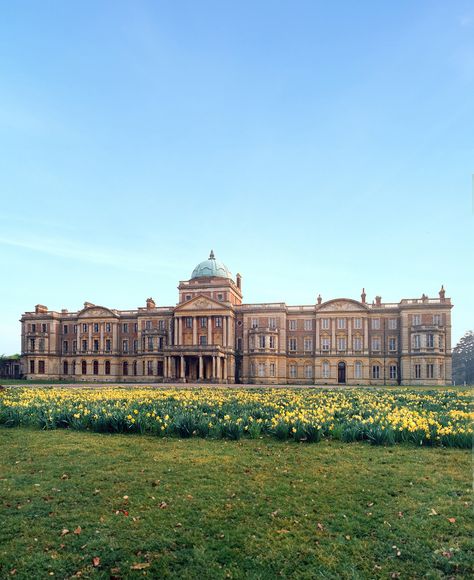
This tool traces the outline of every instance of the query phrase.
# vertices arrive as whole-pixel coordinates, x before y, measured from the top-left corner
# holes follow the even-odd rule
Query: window
[[[372,368],[372,379],[379,379],[380,377],[380,366],[378,365],[373,365]]]
[[[68,332],[68,325],[64,324],[66,325],[63,325],[63,334],[67,334]]]
[[[444,336],[440,335],[438,337],[438,345],[440,350],[443,350],[443,337]]]
[[[260,335],[259,338],[259,347],[263,349],[265,348],[266,340],[266,339],[265,335]]]
[[[297,343],[296,338],[290,338],[288,342],[288,345],[289,351],[296,351],[297,345]]]
[[[163,376],[163,367],[164,369],[163,361],[157,361],[157,375],[159,376]]]
[[[340,329],[345,329],[346,327],[346,319],[342,318],[338,318],[337,321],[337,328]]]
[[[87,352],[88,348],[88,341],[86,340],[82,340],[82,352]]]
[[[76,324],[73,325],[73,330],[74,334],[77,334],[77,329],[78,325]]]
[[[134,339],[133,344],[133,352],[136,353],[138,352],[138,339]]]
[[[421,344],[421,342],[420,335],[414,335],[413,338],[413,348],[415,349],[419,349]]]
[[[159,320],[158,323],[158,329],[161,330],[165,330],[165,320]]]
[[[269,328],[273,330],[276,329],[276,318],[269,318]]]
[[[362,377],[362,364],[360,361],[356,361],[355,363],[354,370],[355,378],[357,379],[361,379]]]
[[[441,315],[439,314],[434,314],[433,317],[433,325],[441,325]]]
[[[360,318],[355,318],[354,321],[354,329],[361,329],[362,327],[362,319]]]
[[[420,325],[421,321],[421,318],[419,314],[414,314],[412,318],[412,325],[417,326],[415,325]]]
[[[126,361],[124,361],[122,365],[122,372],[123,376],[128,376],[128,362]]]
[[[34,323],[32,324],[31,325],[31,330],[32,332],[36,332],[36,324]]]
[[[372,338],[372,350],[375,351],[380,351],[381,345],[380,339],[379,337],[376,337]]]
[[[152,328],[152,324],[151,320],[147,320],[145,323],[145,328],[146,330],[150,330]]]
[[[199,338],[199,344],[202,346],[206,346],[207,344],[207,336],[203,335],[202,334]]]
[[[275,363],[270,363],[269,367],[269,371],[270,377],[275,377]]]
[[[201,317],[200,320],[200,324],[201,328],[206,328],[207,326],[207,318],[205,317]]]
[[[391,380],[396,380],[397,378],[397,366],[392,364],[392,365],[389,366],[389,376]]]
[[[98,323],[94,323],[93,326],[93,332],[97,333],[98,331],[99,333],[99,325]]]
[[[105,375],[110,375],[111,371],[111,366],[110,361],[105,361]]]
[[[185,296],[185,300],[187,301],[191,300],[192,296],[191,294],[186,294]]]
[[[133,373],[136,377],[138,373],[138,365],[137,361],[134,361],[133,364]]]
[[[191,317],[186,317],[185,320],[185,327],[188,328],[192,328],[193,324],[193,318]]]
[[[93,348],[94,352],[98,352],[99,350],[99,341],[98,339],[94,339],[93,344]]]
[[[75,359],[72,363],[72,375],[75,375],[76,373],[76,363]]]
[[[63,342],[63,353],[66,354],[68,353],[68,341],[66,340],[64,341]]]
[[[252,318],[251,321],[251,328],[257,328],[258,326],[258,322],[257,318]]]
[[[297,320],[293,319],[291,320],[289,320],[289,330],[292,331],[296,331],[297,329]]]
[[[434,348],[434,335],[432,334],[427,334],[426,339],[426,344],[427,348]]]
[[[324,361],[322,365],[322,377],[326,379],[330,378],[330,367],[329,362],[325,361]]]
[[[390,337],[389,340],[389,351],[393,351],[392,352],[397,350],[397,339],[394,337]]]
[[[311,319],[308,319],[304,320],[304,330],[309,331],[311,331],[313,328],[313,320]]]
[[[48,328],[48,325],[45,323],[43,323],[42,326],[42,332],[45,332],[43,333],[47,332]]]
[[[313,348],[313,342],[312,338],[305,338],[304,341],[304,351],[307,352],[311,352]]]
[[[88,327],[87,323],[83,323],[82,326],[82,328],[83,332],[87,332],[88,328]]]
[[[153,351],[153,337],[148,337],[148,351]]]
[[[339,337],[337,340],[338,351],[345,351],[346,349],[346,338],[344,337]]]
[[[414,372],[416,380],[421,378],[421,365],[419,364],[415,364],[414,367]]]
[[[45,362],[44,360],[40,360],[39,362],[38,360],[38,373],[41,374],[45,374]]]
[[[255,338],[254,336],[250,336],[249,339],[249,347],[250,349],[254,349],[255,343]]]
[[[328,338],[322,338],[321,341],[321,349],[324,351],[329,351],[330,349],[330,339]]]
[[[43,338],[40,338],[39,341],[39,350],[40,352],[44,352],[45,348],[45,342]]]
[[[30,373],[33,374],[35,373],[35,362],[34,360],[30,360]]]
[[[128,348],[129,344],[128,343],[128,339],[124,339],[122,343],[122,347],[123,353],[128,353]]]
[[[110,352],[111,350],[111,341],[110,339],[106,339],[105,344],[105,348],[106,352]]]
[[[305,378],[307,379],[311,379],[313,376],[313,369],[312,365],[305,365]]]
[[[427,364],[426,367],[426,378],[430,379],[434,378],[434,364]]]
[[[105,325],[105,328],[106,332],[111,332],[111,325],[108,321]]]
[[[269,348],[274,349],[275,347],[275,338],[274,336],[270,336],[269,339]]]
[[[87,365],[86,361],[82,361],[81,364],[81,373],[82,375],[86,375],[87,373]]]
[[[128,334],[129,331],[129,327],[128,323],[123,323],[123,333]]]
[[[296,378],[297,376],[297,368],[295,364],[291,364],[289,368],[290,368],[290,378]]]
[[[242,338],[238,338],[237,341],[237,350],[240,351],[242,350]]]
[[[355,351],[361,351],[362,349],[362,341],[361,337],[357,336],[356,336],[353,341],[353,347]]]
[[[388,327],[390,330],[394,330],[397,329],[397,319],[389,319],[388,323]]]
[[[33,338],[31,339],[30,340],[30,351],[35,351],[35,339]]]
[[[149,376],[153,375],[153,361],[149,360],[147,362],[147,375]]]
[[[224,297],[225,296],[221,293],[219,293],[217,294],[217,298],[219,301],[223,301]]]
[[[371,328],[374,330],[379,330],[380,328],[380,318],[375,318],[371,320]]]
[[[329,320],[328,318],[324,318],[322,319],[321,320],[321,328],[326,330],[329,329]]]
[[[94,375],[98,375],[99,373],[99,364],[97,360],[94,360],[93,363],[93,373]]]
[[[72,348],[73,354],[76,354],[77,350],[77,340],[74,340],[73,343]]]
[[[258,366],[258,376],[261,377],[265,377],[265,363],[259,363]]]
[[[215,317],[215,328],[222,327],[222,317],[218,316],[220,317]]]

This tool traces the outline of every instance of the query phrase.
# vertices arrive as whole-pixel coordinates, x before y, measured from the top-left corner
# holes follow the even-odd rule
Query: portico
[[[230,367],[228,360],[232,356],[218,347],[193,348],[181,347],[174,347],[170,349],[169,354],[165,354],[164,361],[164,381],[228,383],[228,371]]]

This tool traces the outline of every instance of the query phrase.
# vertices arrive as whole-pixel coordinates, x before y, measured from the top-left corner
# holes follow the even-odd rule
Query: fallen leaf
[[[323,524],[322,524],[318,522],[317,525],[318,529],[320,530],[324,530],[324,528]]]
[[[100,558],[98,557],[94,557],[92,560],[93,565],[94,567],[98,567],[100,564]]]
[[[276,510],[272,512],[271,511],[271,516],[274,517],[276,517],[278,514],[280,510],[276,509],[278,510]]]
[[[403,512],[398,512],[398,517],[401,518],[403,517]]]
[[[289,530],[283,529],[279,530],[276,530],[276,533],[279,534],[284,534],[289,533]]]
[[[150,563],[138,563],[136,564],[131,566],[130,569],[133,570],[142,570],[147,568],[150,567]]]
[[[453,518],[448,518],[448,521],[451,523],[455,523],[456,521],[456,519],[452,517]]]
[[[169,505],[165,502],[163,501],[159,504],[159,508],[162,509],[166,509],[168,506]]]
[[[442,554],[443,556],[448,558],[448,559],[452,557],[453,555],[454,554],[450,551],[443,551]]]
[[[124,495],[123,498],[124,500],[128,500],[129,498],[129,496],[128,495]]]
[[[351,540],[351,536],[350,535],[346,535],[345,538],[347,540]]]
[[[429,514],[430,516],[434,516],[439,514],[432,508]]]
[[[374,502],[369,502],[368,504],[367,502],[367,507],[372,507],[374,504]]]
[[[12,569],[10,572],[11,575],[15,575],[17,572],[17,570],[16,569]],[[17,463],[19,463],[18,461]]]
[[[62,530],[61,535],[62,536],[64,536],[70,533],[68,529],[67,530],[66,528]]]
[[[79,526],[72,532],[76,535],[77,535],[81,534],[82,530],[81,526]]]
[[[65,475],[64,473],[61,477],[62,480],[66,480],[70,478],[70,476],[69,475],[65,473]]]

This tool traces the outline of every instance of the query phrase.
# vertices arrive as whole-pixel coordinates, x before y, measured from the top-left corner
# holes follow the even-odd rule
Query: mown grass
[[[164,438],[68,431],[39,431],[26,428],[0,429],[1,478],[0,577],[25,578],[133,578],[139,576],[193,578],[361,578],[470,577],[472,573],[470,451],[456,449],[370,446],[365,444],[323,441],[316,445],[267,439],[238,441]]]

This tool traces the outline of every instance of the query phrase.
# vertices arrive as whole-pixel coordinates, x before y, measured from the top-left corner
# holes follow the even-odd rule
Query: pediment
[[[225,311],[229,310],[228,306],[221,303],[205,296],[198,296],[193,299],[179,305],[175,308],[175,312],[192,312],[204,310],[218,310]]]
[[[334,299],[324,303],[320,306],[318,310],[319,312],[324,311],[366,311],[367,307],[361,303],[351,299]]]
[[[79,318],[87,318],[108,317],[118,317],[115,313],[109,309],[105,307],[97,306],[90,306],[92,307],[87,307],[82,310],[78,315]]]

